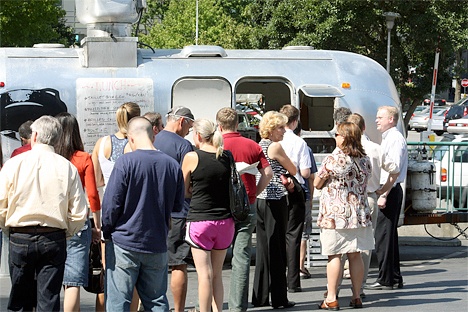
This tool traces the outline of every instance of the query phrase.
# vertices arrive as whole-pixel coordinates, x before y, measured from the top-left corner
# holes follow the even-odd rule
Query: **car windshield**
[[[435,108],[434,106],[433,110],[433,114],[435,114],[439,115],[444,113],[447,109],[446,107],[441,107]]]
[[[461,98],[461,99],[452,105],[453,106],[464,104],[466,102],[468,102],[468,98]]]
[[[414,109],[414,114],[418,114],[423,112],[430,109],[429,108],[428,106],[417,106],[415,110]]]
[[[452,161],[457,162],[464,162],[468,161],[468,146],[462,146],[460,145],[456,147],[455,151],[454,152],[452,148],[453,156],[452,154],[453,158]],[[443,158],[446,152],[448,151],[450,147],[448,146],[438,146],[434,149],[433,153],[433,156],[434,160],[442,161]],[[454,141],[455,137],[448,135],[449,136],[444,136],[440,142],[450,142]],[[468,142],[468,138],[462,138],[461,140],[457,140],[457,142]]]
[[[464,163],[468,161],[468,146],[458,146],[454,153],[453,160],[455,162],[459,162]]]
[[[449,149],[449,146],[443,146],[439,145],[438,147],[437,145],[433,152],[433,157],[435,160],[442,161],[443,158],[445,154]],[[454,137],[452,136],[445,136],[439,141],[442,142],[452,142],[454,139]]]

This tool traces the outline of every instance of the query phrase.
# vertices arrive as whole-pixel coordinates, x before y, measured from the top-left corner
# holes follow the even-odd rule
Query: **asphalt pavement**
[[[395,311],[395,309],[406,311],[442,312],[457,311],[468,311],[468,240],[460,236],[460,240],[445,242],[423,237],[400,237],[400,244],[401,268],[404,281],[404,288],[387,291],[379,290],[365,291],[366,295],[363,301],[365,311]],[[326,288],[326,282],[325,267],[311,267],[309,270],[313,278],[301,280],[303,292],[289,294],[289,300],[296,301],[296,306],[287,311],[311,311],[318,310],[318,305],[323,299],[323,293]],[[194,268],[189,269],[189,289],[186,304],[186,310],[195,306],[197,298],[197,276]],[[11,285],[8,277],[0,277],[0,311],[6,311],[7,303]],[[344,280],[340,293],[339,302],[342,310],[353,309],[349,305],[351,295],[350,280]],[[94,304],[95,296],[82,290],[81,307],[82,312],[94,311]],[[225,291],[224,308],[227,311],[227,298],[229,290],[230,267],[227,260],[223,273]],[[368,282],[374,282],[377,275],[377,264],[374,256],[373,258]],[[271,307],[255,308],[251,306],[248,311],[270,311]],[[251,265],[251,286],[255,267]],[[172,298],[169,290],[168,293],[169,302],[172,306]]]

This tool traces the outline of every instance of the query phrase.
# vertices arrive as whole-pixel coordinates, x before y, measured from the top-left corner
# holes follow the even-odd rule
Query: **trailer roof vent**
[[[187,46],[183,48],[179,54],[181,56],[186,58],[193,57],[226,57],[227,55],[226,51],[221,47],[220,46],[200,45],[190,45],[192,46]]]
[[[34,43],[33,48],[50,48],[48,49],[57,48],[64,48],[66,47],[62,44],[56,43],[38,43],[40,44],[35,44]]]
[[[312,46],[285,46],[287,47],[283,47],[282,50],[314,50],[314,47]]]

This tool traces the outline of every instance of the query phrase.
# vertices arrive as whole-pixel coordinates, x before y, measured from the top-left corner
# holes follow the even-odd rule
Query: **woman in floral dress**
[[[364,268],[360,252],[374,249],[374,243],[369,206],[367,200],[367,182],[371,172],[371,164],[361,144],[361,132],[358,126],[349,122],[344,122],[338,126],[335,136],[336,142],[336,148],[333,153],[324,159],[314,181],[314,185],[317,189],[321,189],[320,207],[317,223],[321,230],[320,237],[322,248],[322,254],[328,256],[327,272],[328,296],[318,308],[329,310],[338,310],[337,290],[341,272],[341,255],[346,253],[348,257],[353,290],[353,297],[349,306],[356,308],[361,308],[360,290],[363,278]]]

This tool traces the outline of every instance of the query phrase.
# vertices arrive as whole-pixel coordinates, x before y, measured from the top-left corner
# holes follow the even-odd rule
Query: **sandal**
[[[328,290],[324,292],[323,297],[326,298],[328,297]],[[339,290],[336,295],[336,298],[338,301],[339,297]]]
[[[329,310],[338,311],[340,309],[338,300],[336,300],[332,302],[326,302],[326,300],[324,300],[321,305],[320,303],[318,306],[319,309]]]

